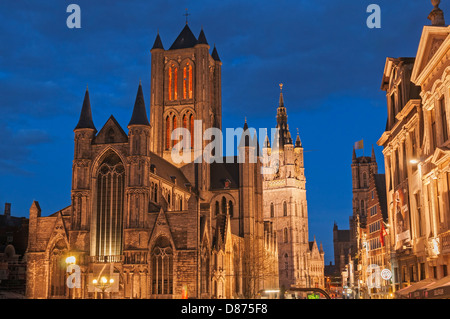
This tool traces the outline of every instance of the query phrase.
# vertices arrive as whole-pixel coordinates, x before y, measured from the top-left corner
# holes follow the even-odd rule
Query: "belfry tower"
[[[267,138],[263,149],[268,155],[278,153],[278,158],[272,167],[276,167],[275,172],[264,176],[263,188],[264,218],[272,222],[277,233],[280,287],[288,288],[292,286],[301,287],[311,287],[314,281],[310,272],[311,256],[310,246],[317,249],[317,245],[310,245],[308,238],[308,216],[306,194],[306,181],[304,170],[303,149],[299,134],[298,134],[294,145],[289,129],[287,112],[285,107],[282,89],[284,85],[280,84],[280,93],[276,119],[278,132],[272,146]],[[323,250],[316,253],[323,262]]]
[[[202,134],[207,129],[213,127],[221,129],[221,62],[215,45],[211,54],[209,53],[210,47],[202,28],[197,39],[186,22],[183,29],[169,49],[165,51],[159,32],[151,50],[151,82],[150,121],[152,125],[152,139],[150,145],[151,151],[171,162],[171,150],[178,141],[171,139],[171,132],[177,128],[187,128],[190,133],[191,141],[184,141],[194,149],[195,134]],[[202,120],[198,132],[194,132],[194,120]],[[203,141],[202,150],[208,144]]]

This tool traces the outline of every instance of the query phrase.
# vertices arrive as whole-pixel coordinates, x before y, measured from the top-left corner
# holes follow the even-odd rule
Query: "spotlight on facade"
[[[419,163],[420,162],[416,159],[412,159],[411,158],[410,163],[414,165]]]
[[[70,256],[68,257],[67,257],[65,261],[67,262],[65,263],[69,265],[71,264],[75,264],[76,262],[76,258],[74,256]]]

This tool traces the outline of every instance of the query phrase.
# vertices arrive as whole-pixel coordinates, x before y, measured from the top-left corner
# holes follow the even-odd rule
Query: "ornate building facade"
[[[221,63],[215,46],[211,54],[203,29],[196,38],[187,24],[169,49],[165,50],[158,33],[151,52],[151,65],[150,122],[148,118],[141,83],[139,86],[127,134],[112,115],[98,133],[92,118],[89,92],[86,91],[79,121],[75,129],[71,205],[48,216],[42,216],[39,203],[35,201],[30,208],[29,237],[27,256],[27,298],[173,298],[225,298],[254,297],[261,289],[278,287],[278,249],[272,223],[263,219],[263,185],[260,158],[254,164],[248,160],[255,148],[244,140],[239,147],[239,156],[246,158],[244,162],[209,163],[205,161],[180,164],[173,161],[170,154],[177,141],[171,140],[171,132],[177,128],[186,128],[191,134],[191,141],[181,141],[193,147],[196,138],[201,138],[206,128],[221,128]],[[80,276],[78,284],[72,289],[68,285],[68,264],[79,266]],[[199,131],[194,131],[195,120],[203,121]],[[110,283],[109,287],[100,287],[102,276]],[[203,142],[200,152],[204,151],[207,143]]]
[[[393,287],[399,297],[435,297],[450,294],[445,286],[450,280],[448,273],[450,258],[450,145],[449,135],[450,75],[450,27],[445,25],[444,15],[439,6],[440,1],[432,1],[434,8],[428,17],[432,25],[424,27],[415,58],[388,58],[383,77],[382,89],[386,91],[388,108],[388,121],[386,129],[378,142],[384,148],[388,210],[390,227],[389,234],[392,250],[392,269],[394,274]]]
[[[277,112],[277,125],[278,133],[274,140],[275,145],[271,145],[267,136],[264,147],[264,151],[271,155],[276,155],[276,163],[270,163],[276,167],[275,173],[264,175],[264,218],[272,223],[277,233],[280,287],[287,289],[292,286],[301,288],[310,287],[324,288],[324,253],[322,246],[318,247],[316,240],[309,242],[308,227],[308,213],[306,195],[306,183],[302,143],[298,134],[294,145],[290,133],[287,118],[287,114],[282,91],[281,90]]]

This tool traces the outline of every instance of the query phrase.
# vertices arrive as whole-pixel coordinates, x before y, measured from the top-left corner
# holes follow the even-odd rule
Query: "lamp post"
[[[104,294],[106,289],[110,288],[113,284],[115,279],[111,278],[109,280],[104,276],[102,276],[99,280],[95,279],[94,278],[92,282],[95,287],[100,289],[102,292],[102,299],[104,299]]]

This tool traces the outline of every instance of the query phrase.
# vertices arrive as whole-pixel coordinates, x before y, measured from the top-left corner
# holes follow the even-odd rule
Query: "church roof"
[[[94,125],[92,117],[91,107],[90,103],[89,92],[87,88],[85,94],[80,116],[79,121],[75,129],[89,128],[94,130],[97,131]]]
[[[159,33],[160,32],[158,32],[157,36],[153,45],[152,49],[164,49]]]
[[[184,184],[190,184],[188,180],[182,172],[181,170],[153,152],[150,152],[151,161],[152,165],[154,165],[156,169],[156,175],[172,183],[172,177],[176,177],[176,185],[184,189],[188,188]]]
[[[216,48],[214,44],[214,47],[211,55],[214,60],[217,61],[221,61]]]
[[[232,161],[230,160],[227,161],[227,157],[223,157],[223,163],[219,163],[215,162],[211,163],[210,172],[211,172],[210,177],[210,183],[211,189],[224,189],[227,181],[229,181],[228,189],[235,189],[239,187],[239,168],[238,157],[234,156]]]
[[[206,39],[205,32],[204,34],[203,28],[202,28],[199,35],[198,39],[197,44],[208,44],[207,40]]]
[[[133,111],[131,119],[128,125],[145,125],[149,126],[150,125],[148,120],[144,98],[141,82],[140,81],[137,94]]]
[[[169,49],[170,50],[181,49],[194,47],[198,42],[195,36],[190,29],[188,25],[187,23],[181,32],[172,45]]]

